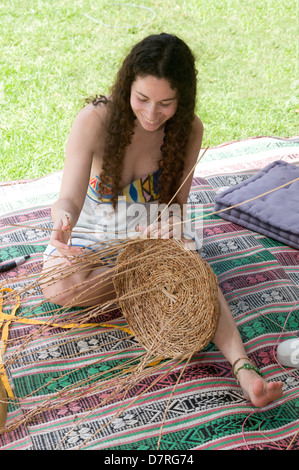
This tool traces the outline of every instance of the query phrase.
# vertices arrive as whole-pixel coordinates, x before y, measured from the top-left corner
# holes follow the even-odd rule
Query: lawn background
[[[298,48],[298,0],[137,0],[133,3],[98,0],[0,0],[0,181],[4,181],[42,176],[63,168],[65,142],[73,120],[87,97],[97,93],[108,93],[122,59],[134,44],[147,35],[164,31],[176,34],[187,42],[195,54],[198,71],[198,88],[197,113],[203,121],[205,129],[203,146],[214,146],[224,142],[262,135],[289,137],[298,135],[299,103]],[[101,20],[109,26],[97,23]]]

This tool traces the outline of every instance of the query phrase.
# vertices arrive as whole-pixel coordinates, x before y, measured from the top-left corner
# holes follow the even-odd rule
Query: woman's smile
[[[173,117],[177,109],[177,96],[176,91],[172,89],[168,80],[159,78],[152,76],[148,76],[144,77],[138,77],[133,83],[131,89],[131,99],[130,101],[132,109],[139,122],[144,129],[150,131],[158,130],[172,117]]]

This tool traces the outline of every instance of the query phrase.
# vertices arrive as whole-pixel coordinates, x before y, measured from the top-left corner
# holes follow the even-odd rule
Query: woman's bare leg
[[[40,286],[46,299],[53,303],[63,306],[73,306],[86,307],[100,305],[104,304],[115,299],[115,293],[113,284],[111,278],[111,270],[100,263],[91,267],[87,267],[76,270],[74,263],[74,273],[71,273],[71,269],[65,262],[63,257],[57,254],[45,261],[41,274],[40,281]]]
[[[216,346],[232,366],[238,358],[246,358],[247,356],[241,337],[226,301],[222,293],[219,288],[220,317],[216,333],[213,341]],[[282,382],[270,382],[268,383],[253,370],[240,369],[238,373],[238,380],[246,398],[252,402],[255,406],[260,407],[264,406],[268,403],[282,396]],[[242,359],[236,364],[236,369],[240,367],[246,362],[250,362],[249,359]]]

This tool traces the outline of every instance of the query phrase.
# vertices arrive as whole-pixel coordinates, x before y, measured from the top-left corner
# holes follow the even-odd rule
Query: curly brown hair
[[[130,144],[134,129],[136,118],[130,105],[131,85],[139,77],[153,76],[162,79],[167,79],[172,87],[177,92],[178,105],[175,115],[167,121],[164,131],[164,139],[161,149],[161,158],[158,165],[162,169],[160,179],[159,202],[167,204],[179,188],[179,184],[183,171],[187,147],[194,117],[196,98],[196,77],[195,60],[191,51],[184,41],[174,35],[163,33],[147,37],[134,46],[125,59],[118,73],[109,99],[103,96],[96,97],[93,101],[94,106],[103,103],[108,106],[107,131],[107,138],[105,144],[102,171],[100,175],[100,195],[109,186],[113,194],[112,202],[115,208],[119,192],[125,148]]]

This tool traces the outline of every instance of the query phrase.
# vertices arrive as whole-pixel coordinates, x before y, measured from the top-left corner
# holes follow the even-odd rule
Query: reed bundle
[[[53,393],[46,399],[36,397],[38,390],[25,397],[13,397],[12,402],[28,409],[22,415],[9,423],[0,433],[9,432],[24,424],[43,418],[44,413],[72,403],[81,398],[93,395],[97,397],[98,402],[95,408],[99,408],[112,401],[118,400],[122,403],[135,386],[154,372],[159,372],[158,381],[181,363],[189,360],[197,352],[202,350],[212,339],[216,331],[218,320],[218,291],[217,278],[208,264],[201,259],[199,255],[191,250],[186,250],[179,240],[144,239],[126,240],[118,243],[106,244],[101,252],[91,250],[75,258],[71,267],[63,264],[37,278],[35,273],[26,276],[25,285],[7,292],[4,297],[5,305],[13,305],[17,297],[25,304],[28,293],[54,283],[75,273],[102,264],[103,256],[112,278],[116,296],[110,301],[92,307],[72,308],[81,303],[90,292],[86,289],[78,296],[75,285],[73,299],[68,306],[55,308],[42,320],[37,319],[35,311],[45,300],[28,308],[24,307],[21,315],[4,317],[3,323],[17,322],[36,325],[36,329],[25,337],[6,341],[7,346],[13,346],[13,352],[8,354],[3,366],[3,371],[20,360],[26,361],[26,350],[29,344],[52,329],[61,327],[60,338],[65,338],[66,343],[71,341],[69,333],[87,328],[87,336],[104,332],[108,328],[120,329],[124,333],[123,340],[134,336],[141,348],[139,356],[131,357],[115,367],[108,379],[104,372],[90,378],[75,383]],[[124,324],[114,323],[109,320],[109,315],[116,307],[120,308],[123,315]],[[95,295],[97,290],[108,282],[106,275],[100,273],[94,280],[93,290]],[[107,317],[107,323],[98,323],[94,320],[101,315]],[[113,419],[119,416],[129,405],[121,406]],[[95,360],[94,365],[107,360],[106,356]],[[112,352],[111,357],[117,356],[118,352]],[[74,427],[83,420],[84,415]],[[72,373],[68,371],[65,376]]]
[[[20,360],[26,361],[27,346],[38,338],[60,328],[59,339],[65,339],[65,344],[74,340],[69,333],[85,329],[87,337],[102,334],[108,327],[124,332],[123,341],[135,337],[143,351],[118,364],[107,374],[102,372],[67,386],[44,399],[37,396],[44,386],[23,397],[7,397],[0,379],[0,429],[5,420],[7,402],[19,403],[24,413],[0,430],[0,434],[11,431],[24,424],[43,418],[43,414],[71,403],[81,398],[94,396],[97,404],[80,417],[73,427],[81,423],[88,414],[112,401],[119,401],[119,409],[113,418],[100,427],[99,433],[151,387],[181,364],[185,364],[171,393],[170,400],[192,356],[206,347],[215,334],[218,321],[218,290],[217,279],[210,266],[201,259],[195,251],[185,249],[179,240],[143,239],[104,242],[100,250],[91,250],[75,257],[71,267],[63,263],[48,271],[27,273],[25,278],[9,279],[13,289],[5,289],[1,305],[13,309],[16,302],[25,306],[18,315],[0,314],[0,326],[4,329],[14,322],[36,325],[35,329],[24,336],[4,340],[4,348],[12,349],[0,368],[2,378],[10,366]],[[72,293],[72,299],[67,306],[42,311],[47,319],[36,318],[36,310],[47,301],[31,302],[35,292],[40,297],[40,289],[72,276],[80,271],[90,272],[101,264],[110,270],[110,281],[104,273],[94,277],[92,289],[86,281],[68,288]],[[136,385],[154,373],[159,374],[145,390],[126,404],[125,402]],[[114,295],[110,301],[102,302],[98,292],[113,279]],[[115,323],[108,317],[118,307],[122,310],[124,324]],[[83,307],[85,299],[92,295],[99,300],[97,307]],[[95,365],[107,361],[107,355],[87,364]],[[68,371],[60,374],[60,379],[69,376],[75,371]],[[160,431],[159,445],[167,410],[166,408]],[[99,317],[107,318],[108,324],[95,321]],[[109,357],[118,358],[115,350]],[[75,369],[85,368],[85,363]],[[60,380],[53,377],[51,383]],[[55,304],[55,295],[51,301]],[[74,306],[83,306],[74,310]]]

